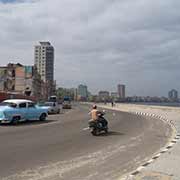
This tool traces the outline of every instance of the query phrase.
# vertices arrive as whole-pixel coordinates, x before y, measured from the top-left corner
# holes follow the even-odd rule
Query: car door
[[[35,104],[32,102],[28,102],[27,105],[28,107],[27,112],[29,121],[30,120],[34,120],[38,119],[39,115],[39,113],[37,109],[36,108]]]
[[[58,109],[57,111],[57,106],[55,102],[54,101],[53,106],[54,112],[57,113]]]
[[[18,110],[21,117],[21,120],[27,120],[26,113],[27,115],[27,103],[25,102],[21,102],[23,103],[19,103],[19,107]]]
[[[55,104],[56,110],[56,112],[57,114],[60,110],[59,104],[56,102]]]

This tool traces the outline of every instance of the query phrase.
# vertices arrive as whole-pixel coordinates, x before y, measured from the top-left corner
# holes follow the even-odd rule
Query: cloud
[[[52,0],[30,0],[26,1],[13,3],[0,3],[0,22],[1,26],[0,30],[1,52],[0,50],[1,64],[5,64],[9,61],[19,61],[25,64],[33,64],[33,49],[34,45],[43,40],[49,40],[55,48],[56,55],[55,76],[58,84],[65,87],[77,86],[78,83],[85,83],[89,86],[91,91],[95,92],[101,89],[105,89],[115,91],[118,83],[127,84],[128,95],[166,95],[168,90],[172,88],[180,89],[176,79],[180,77],[178,68],[180,67],[179,54],[180,40],[179,36],[180,26],[179,22],[180,18],[179,8],[180,4],[178,0],[169,1],[159,0],[160,1],[152,0],[110,0],[100,0],[96,1],[88,0]]]

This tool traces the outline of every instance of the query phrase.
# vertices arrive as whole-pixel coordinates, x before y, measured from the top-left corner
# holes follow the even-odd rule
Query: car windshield
[[[14,109],[17,105],[17,104],[9,102],[2,102],[1,104],[0,102],[0,106],[5,106],[14,107]]]

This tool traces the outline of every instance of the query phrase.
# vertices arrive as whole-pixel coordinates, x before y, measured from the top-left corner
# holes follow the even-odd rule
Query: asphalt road
[[[96,137],[92,136],[86,127],[88,127],[87,122],[90,118],[88,114],[89,107],[85,105],[78,105],[73,107],[73,109],[58,115],[51,115],[45,123],[39,122],[22,123],[16,126],[4,125],[0,125],[0,180],[103,180],[114,180],[137,167],[143,162],[147,160],[154,153],[166,144],[168,138],[172,133],[170,127],[159,120],[111,110],[107,110],[106,117],[109,121],[109,134]]]

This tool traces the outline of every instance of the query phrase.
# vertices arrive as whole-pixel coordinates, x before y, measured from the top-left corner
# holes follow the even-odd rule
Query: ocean
[[[134,103],[129,103],[131,104],[135,104],[139,105],[137,104],[142,105],[149,105],[153,106],[151,105],[156,106],[165,106],[176,107],[180,107],[180,101],[179,103],[177,102],[168,102],[164,103],[163,101],[163,103],[149,102],[145,103],[147,102],[138,102]]]

